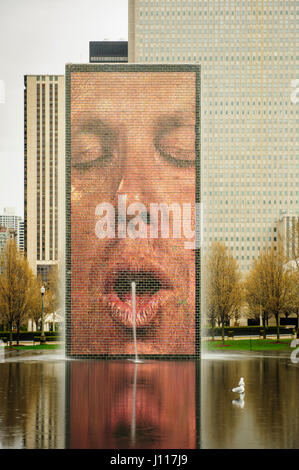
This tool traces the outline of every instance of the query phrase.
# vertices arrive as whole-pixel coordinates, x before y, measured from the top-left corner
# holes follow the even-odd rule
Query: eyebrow
[[[161,137],[174,129],[185,126],[192,122],[195,125],[194,117],[195,119],[195,113],[191,112],[186,112],[175,112],[171,114],[166,114],[158,118],[154,128],[155,136],[158,141]]]
[[[80,123],[76,132],[77,136],[79,134],[92,134],[100,136],[108,135],[107,136],[115,135],[115,133],[114,129],[102,120],[97,118],[95,119],[91,119],[85,120],[81,123]]]
[[[154,124],[153,129],[155,142],[158,143],[161,138],[166,134],[175,129],[189,124],[194,122],[195,117],[195,113],[192,111],[176,111],[170,114],[166,113],[159,117]],[[108,124],[100,118],[94,118],[81,121],[76,131],[76,135],[85,134],[92,134],[101,137],[105,136],[111,138],[112,136],[116,137],[116,133],[114,129]]]

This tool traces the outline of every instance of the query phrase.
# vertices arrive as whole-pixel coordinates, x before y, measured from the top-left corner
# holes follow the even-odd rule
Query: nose
[[[140,127],[135,127],[127,132],[123,153],[121,173],[117,190],[115,196],[126,195],[127,205],[136,202],[141,203],[147,206],[151,202],[154,195],[153,174],[154,152],[154,148],[150,132],[147,134],[145,130]]]
[[[143,206],[143,212],[139,213],[144,223],[148,225],[150,222],[149,208],[154,194],[152,178],[152,172],[150,169],[152,166],[154,155],[150,135],[147,136],[143,128],[135,128],[127,132],[123,153],[121,173],[121,177],[119,183],[114,199],[114,204],[116,211],[116,216],[118,216],[119,204],[119,197],[122,196],[122,202],[127,208],[132,204],[132,208],[137,207],[140,212],[141,203]],[[126,211],[126,223],[135,215],[128,215]]]

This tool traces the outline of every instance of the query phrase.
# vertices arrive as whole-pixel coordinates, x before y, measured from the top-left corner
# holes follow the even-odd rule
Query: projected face
[[[195,170],[195,74],[182,72],[79,72],[71,74],[71,251],[72,276],[71,351],[75,354],[126,354],[134,352],[133,335],[132,281],[136,283],[136,319],[138,350],[139,354],[194,354],[195,348],[194,319],[195,315],[195,255],[189,244],[194,238]]]

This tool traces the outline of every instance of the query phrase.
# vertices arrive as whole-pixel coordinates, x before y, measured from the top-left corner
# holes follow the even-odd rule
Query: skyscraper
[[[27,75],[25,79],[24,102],[25,126],[24,155],[25,190],[24,199],[24,244],[30,266],[36,274],[40,275],[45,282],[48,277],[50,267],[58,262],[64,249],[64,130],[64,76],[50,75],[45,76]]]
[[[243,273],[249,269],[252,262],[267,245],[277,242],[277,225],[281,210],[299,213],[299,168],[297,135],[299,108],[291,98],[294,81],[298,75],[296,44],[298,39],[295,21],[296,2],[292,0],[247,1],[217,0],[213,1],[195,0],[129,0],[129,43],[128,48],[129,62],[198,62],[202,64],[202,126],[201,133],[202,177],[202,195],[204,219],[203,238],[206,247],[215,239],[224,242],[232,251]]]

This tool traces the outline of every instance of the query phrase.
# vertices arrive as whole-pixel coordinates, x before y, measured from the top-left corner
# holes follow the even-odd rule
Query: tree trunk
[[[17,323],[17,346],[19,346],[19,337],[20,325],[21,324]]]
[[[222,343],[224,344],[225,333],[224,332],[224,319],[222,322]]]
[[[275,315],[277,328],[277,340],[278,342],[280,338],[280,334],[279,321],[279,313]]]
[[[10,347],[12,346],[13,338],[13,326],[11,322],[9,325],[9,334],[10,332],[9,339],[9,343]]]
[[[266,316],[264,313],[263,318],[263,339],[266,339]]]
[[[212,339],[214,342],[215,338],[215,319],[212,319],[212,326],[211,324],[212,328]]]

